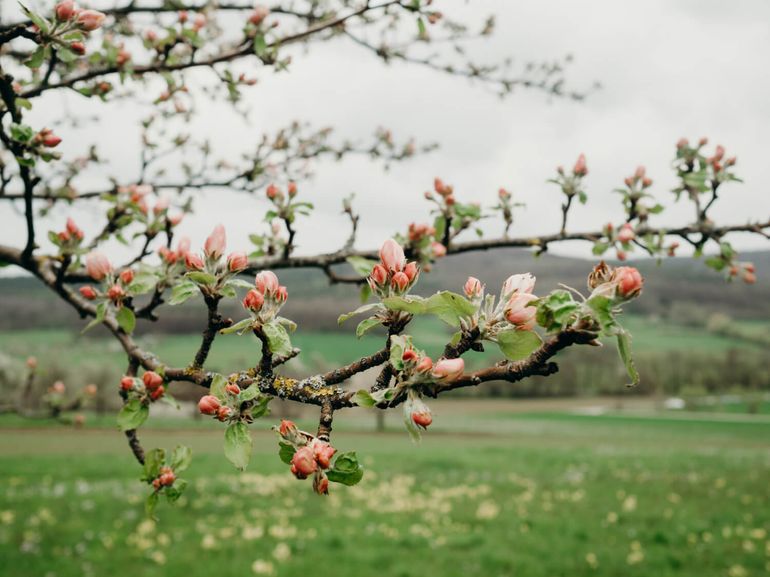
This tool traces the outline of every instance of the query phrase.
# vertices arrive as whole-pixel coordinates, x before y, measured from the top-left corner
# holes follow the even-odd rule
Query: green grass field
[[[112,338],[79,335],[68,330],[53,329],[4,332],[0,332],[0,350],[13,357],[24,358],[30,354],[75,365],[100,364],[123,365],[124,356]],[[672,325],[641,317],[630,316],[624,322],[634,336],[634,350],[638,353],[672,350],[718,352],[733,348],[759,348],[755,344],[709,333],[701,329]],[[303,349],[302,361],[307,367],[347,362],[377,350],[382,347],[383,337],[373,335],[356,339],[353,333],[355,322],[350,320],[351,333],[305,332],[301,328],[292,337],[293,344]],[[199,344],[200,336],[193,334],[174,334],[170,335],[150,335],[138,338],[139,342],[155,352],[165,362],[173,366],[183,366],[189,363]],[[258,354],[258,346],[253,337],[231,335],[218,338],[213,347],[209,364],[215,370],[249,365]],[[429,319],[418,319],[410,329],[418,346],[434,356],[440,352],[451,334],[444,325]],[[756,333],[767,329],[768,323],[743,323]],[[499,352],[490,347],[489,358],[500,358]],[[473,355],[473,361],[483,362],[483,355]]]
[[[512,401],[437,402],[435,428],[415,447],[392,419],[385,434],[369,433],[369,421],[345,410],[336,418],[334,441],[341,450],[356,450],[368,470],[361,484],[351,489],[335,485],[328,499],[313,496],[309,482],[296,482],[276,456],[276,439],[267,429],[276,419],[255,422],[255,451],[249,471],[239,475],[221,455],[221,431],[197,426],[183,431],[152,421],[141,436],[146,447],[188,444],[194,450],[194,461],[186,476],[192,485],[177,506],[161,505],[157,524],[144,518],[142,501],[147,489],[136,480],[139,472],[120,434],[98,419],[81,431],[55,425],[23,429],[10,417],[0,421],[0,576],[163,576],[216,575],[220,577],[253,575],[508,576],[759,576],[770,572],[770,419],[763,417],[713,421],[697,418],[657,418],[614,415],[592,417],[560,412],[520,413]]]

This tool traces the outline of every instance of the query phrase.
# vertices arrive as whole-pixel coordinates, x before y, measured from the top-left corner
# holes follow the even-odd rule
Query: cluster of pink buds
[[[152,480],[152,485],[156,491],[161,489],[164,487],[169,487],[173,485],[177,477],[171,467],[165,466],[161,466],[159,472],[159,476]]]
[[[47,128],[43,128],[34,136],[33,140],[33,144],[34,144],[48,148],[53,148],[57,146],[61,143],[62,139],[58,136],[54,134],[52,130]]]
[[[402,248],[394,239],[388,239],[383,244],[379,252],[380,263],[375,265],[367,280],[373,292],[382,298],[393,295],[404,295],[415,284],[419,275],[419,269],[415,261],[407,262]]]
[[[711,165],[714,172],[718,177],[725,167],[734,166],[737,161],[736,157],[730,157],[725,160],[725,148],[721,145],[717,145],[715,152],[712,156],[707,159],[707,162]]]
[[[90,277],[97,281],[105,281],[107,286],[105,294],[112,304],[119,308],[128,294],[127,290],[133,281],[135,276],[133,270],[129,268],[122,271],[115,277],[114,272],[111,262],[102,253],[96,252],[91,252],[86,257],[86,270]],[[100,296],[96,289],[90,285],[86,285],[79,288],[80,295],[89,300],[94,300]]]
[[[221,224],[216,226],[204,243],[203,257],[187,250],[184,255],[185,267],[190,271],[204,271],[216,276],[236,274],[248,267],[248,256],[243,252],[234,252],[229,254],[223,264],[222,259],[225,255],[226,245],[226,233],[224,228]]]
[[[588,278],[588,287],[593,290],[592,295],[599,295],[624,301],[637,297],[641,293],[643,286],[643,278],[639,272],[635,267],[622,266],[614,269],[602,261],[593,269]]]
[[[445,205],[450,206],[454,205],[456,202],[453,192],[453,188],[451,185],[445,184],[441,178],[436,177],[434,180],[434,189],[435,191],[443,201]],[[429,200],[435,200],[435,198],[431,192],[425,192],[425,198]]]
[[[501,304],[504,303],[504,318],[518,330],[534,330],[535,324],[536,308],[529,305],[539,297],[532,294],[537,279],[529,273],[511,275],[503,285],[501,296]]]
[[[65,229],[57,233],[56,234],[56,240],[55,240],[61,249],[65,251],[77,248],[81,243],[84,237],[84,232],[80,229],[72,218],[67,218]]]
[[[296,183],[292,181],[288,183],[286,193],[276,185],[271,183],[266,189],[266,196],[272,203],[279,207],[284,205],[286,198],[292,199],[297,196],[298,190]]]
[[[415,244],[421,242],[425,237],[430,238],[434,236],[437,230],[432,226],[426,223],[410,223],[408,229],[408,239],[410,243]]]
[[[253,318],[261,324],[271,321],[277,314],[288,299],[288,292],[286,287],[280,284],[278,277],[271,271],[262,271],[255,276],[255,288],[250,289],[243,300],[243,307],[251,313]]]
[[[96,10],[80,10],[73,0],[62,0],[54,6],[54,13],[57,24],[54,30],[62,35],[73,30],[77,30],[88,33],[100,28],[103,24],[106,17],[105,14]],[[84,43],[79,39],[75,39],[68,44],[71,51],[78,55],[83,56],[86,52],[86,48]]]
[[[731,266],[728,271],[730,277],[733,278],[740,276],[745,283],[750,284],[754,284],[756,281],[756,273],[754,264],[750,262],[743,263],[737,263]]]
[[[172,250],[165,246],[161,246],[158,250],[158,254],[166,265],[172,266],[178,263],[186,263],[186,258],[190,251],[191,243],[189,237],[181,237],[177,243],[175,250]]]
[[[152,401],[156,401],[165,395],[164,378],[154,371],[145,371],[141,379],[129,376],[122,377],[120,383],[120,388],[127,396],[138,398],[143,401],[148,398]]]
[[[313,488],[316,493],[324,495],[328,493],[329,481],[325,473],[332,465],[332,459],[337,451],[330,443],[311,436],[298,430],[295,424],[288,420],[282,420],[277,431],[285,443],[293,447],[295,451],[291,459],[291,472],[298,480],[303,480],[313,475]]]
[[[653,182],[650,178],[646,176],[646,168],[643,166],[638,166],[633,176],[625,177],[624,182],[628,188],[633,190],[637,188],[638,184],[643,189],[649,188]]]
[[[225,386],[225,398],[221,399],[213,395],[205,395],[199,400],[198,407],[201,414],[211,416],[221,422],[225,422],[238,412],[234,408],[240,404],[238,400],[241,390],[239,386],[233,383],[231,383]]]

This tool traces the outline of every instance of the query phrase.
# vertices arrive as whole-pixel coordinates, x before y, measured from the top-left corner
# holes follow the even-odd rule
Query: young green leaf
[[[240,422],[229,424],[225,432],[224,445],[224,452],[227,459],[237,468],[241,470],[245,470],[249,463],[252,450],[252,440],[246,424]]]
[[[131,399],[122,407],[118,415],[117,420],[118,425],[122,431],[126,431],[136,429],[142,425],[146,420],[149,414],[149,407],[141,402],[139,399]]]

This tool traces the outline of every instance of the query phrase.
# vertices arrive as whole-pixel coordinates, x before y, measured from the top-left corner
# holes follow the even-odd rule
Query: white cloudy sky
[[[557,164],[570,165],[581,151],[587,153],[589,203],[572,214],[573,228],[594,228],[621,217],[617,196],[610,191],[641,162],[655,180],[654,193],[667,201],[674,181],[669,164],[678,138],[708,136],[738,156],[738,168],[747,183],[728,187],[718,205],[721,221],[740,223],[769,216],[770,147],[764,129],[770,125],[770,71],[765,60],[770,51],[770,3],[761,0],[725,3],[717,0],[650,0],[643,2],[544,0],[527,2],[510,0],[436,0],[435,5],[450,15],[466,15],[479,21],[489,12],[499,17],[496,36],[472,47],[481,60],[559,58],[571,52],[576,60],[567,73],[570,86],[580,88],[599,80],[604,88],[582,103],[549,99],[536,92],[522,92],[503,100],[480,86],[408,65],[383,66],[379,61],[343,40],[316,46],[309,54],[297,49],[290,74],[261,73],[260,85],[247,94],[255,112],[249,126],[223,106],[211,106],[192,126],[193,132],[210,136],[221,155],[250,148],[264,130],[273,130],[297,118],[335,127],[345,137],[368,136],[378,126],[389,126],[397,137],[440,142],[441,150],[383,172],[378,165],[360,159],[320,167],[314,180],[302,186],[302,193],[317,204],[317,212],[303,223],[298,238],[301,252],[336,249],[347,237],[346,223],[339,213],[339,198],[353,191],[364,222],[358,246],[369,249],[412,221],[426,218],[428,207],[421,195],[437,175],[454,184],[461,199],[492,203],[499,185],[509,188],[527,207],[515,229],[519,235],[557,230],[559,192],[545,182]],[[92,140],[102,142],[111,164],[124,181],[130,180],[139,160],[130,151],[138,136],[137,121],[142,112],[125,105],[108,108],[99,129],[81,133],[63,130],[65,154],[81,153]],[[200,240],[217,221],[227,223],[232,244],[247,248],[246,239],[265,207],[265,201],[212,192],[199,202],[199,214],[182,223],[182,232]],[[24,225],[7,206],[0,207],[0,243],[21,245]],[[58,97],[41,102],[34,118],[42,123],[64,110]],[[97,112],[101,105],[67,96],[67,110]],[[681,206],[662,221],[668,224],[691,216],[690,206]],[[99,227],[98,216],[81,217],[90,231]],[[737,239],[736,245],[749,248],[763,245],[752,239]],[[59,228],[67,212],[54,212],[50,221]],[[560,252],[585,253],[586,247],[571,247]]]

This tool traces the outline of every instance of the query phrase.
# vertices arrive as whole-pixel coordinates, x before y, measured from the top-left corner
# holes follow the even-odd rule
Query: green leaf
[[[404,311],[413,314],[424,314],[427,309],[427,303],[422,297],[414,296],[408,297],[390,297],[383,299],[382,303],[390,310]]]
[[[368,331],[376,326],[381,324],[381,319],[375,317],[371,317],[363,320],[357,325],[356,332],[356,337],[360,338]]]
[[[227,382],[226,377],[220,374],[214,374],[210,385],[209,394],[210,394],[216,397],[221,401],[227,398],[226,388]]]
[[[382,309],[382,305],[379,303],[371,303],[359,307],[355,310],[351,312],[345,313],[338,317],[338,323],[340,325],[352,317],[362,313],[369,312],[373,310]]]
[[[225,432],[224,445],[224,452],[227,459],[237,468],[241,470],[245,470],[249,462],[252,450],[252,440],[246,424],[240,422],[229,424]]]
[[[352,401],[356,404],[363,407],[374,407],[377,403],[376,399],[365,389],[361,389],[356,392],[352,397]]]
[[[248,290],[254,288],[254,284],[245,280],[237,278],[232,278],[227,281],[226,285],[231,286],[237,288],[242,288]]]
[[[126,431],[136,429],[142,425],[146,420],[149,414],[149,407],[141,402],[139,399],[131,399],[122,407],[118,415],[117,420],[118,425],[122,431]]]
[[[640,376],[633,361],[631,350],[630,336],[628,332],[622,329],[617,335],[617,341],[618,351],[621,358],[632,381],[630,386],[636,386],[640,381]]]
[[[292,460],[296,450],[292,445],[286,442],[281,441],[279,444],[279,459],[286,464],[291,464]]]
[[[220,330],[220,334],[231,334],[237,332],[240,334],[244,331],[248,329],[252,326],[254,322],[252,318],[246,318],[231,326]]]
[[[574,313],[580,308],[579,303],[575,302],[570,293],[565,290],[556,290],[546,296],[539,299],[536,303],[537,308],[536,319],[538,324],[549,331],[554,331],[559,330],[572,321]]]
[[[442,291],[431,296],[427,301],[427,312],[436,316],[451,326],[460,326],[460,318],[468,318],[473,316],[477,310],[476,306],[461,295],[447,291]]]
[[[542,340],[538,334],[532,331],[510,330],[501,332],[497,336],[497,343],[501,351],[509,361],[516,361],[524,359],[528,357],[542,345]]]
[[[190,271],[185,276],[194,282],[198,284],[205,285],[211,285],[215,283],[217,279],[213,274],[206,273],[199,271]]]
[[[358,256],[349,256],[346,260],[351,266],[355,272],[364,277],[368,277],[371,273],[373,268],[379,262]]]
[[[26,15],[40,30],[44,34],[48,34],[50,29],[48,21],[43,17],[37,14],[29,9],[25,6],[23,4],[19,3],[23,11]]]
[[[390,336],[390,356],[389,361],[395,370],[401,370],[405,367],[402,358],[404,351],[411,346],[411,337],[399,335]]]
[[[177,305],[183,303],[191,297],[199,292],[198,286],[189,280],[185,280],[174,286],[171,293],[171,297],[169,301],[169,305]]]
[[[152,450],[151,450],[145,454],[145,461],[143,469],[145,475],[144,480],[151,481],[159,475],[160,467],[165,463],[165,450],[157,448]]]
[[[145,511],[147,516],[155,520],[155,514],[154,514],[159,498],[159,494],[156,492],[152,492],[148,497],[145,503]]]
[[[182,495],[188,484],[186,480],[182,479],[177,479],[174,484],[174,485],[170,487],[166,487],[165,492],[167,499],[169,503],[173,503],[177,501]]]
[[[361,286],[360,293],[360,302],[365,303],[370,297],[372,293],[371,287],[366,283]]]
[[[95,318],[87,324],[81,332],[84,333],[93,327],[101,323],[104,319],[106,313],[107,307],[107,302],[102,302],[97,305]]]
[[[261,393],[257,385],[258,384],[253,384],[247,388],[242,390],[239,395],[239,401],[243,402],[252,400],[257,397]]]
[[[132,333],[135,327],[136,323],[136,319],[133,311],[123,305],[116,313],[116,319],[119,325],[125,333],[130,334]]]
[[[44,46],[39,46],[32,54],[29,59],[23,63],[29,68],[36,69],[41,67],[45,58],[47,50]]]
[[[290,354],[292,350],[292,347],[289,336],[285,328],[277,322],[274,321],[263,325],[262,329],[267,339],[270,350],[273,354],[284,356]]]
[[[343,484],[349,486],[355,485],[361,481],[364,473],[363,469],[358,462],[357,457],[355,452],[347,452],[339,455],[336,459],[332,468],[327,471],[327,476],[329,481]]]
[[[156,276],[151,274],[138,274],[134,279],[127,289],[129,294],[134,296],[148,293],[155,288],[158,280]]]
[[[601,327],[604,334],[610,334],[617,326],[612,312],[613,300],[605,296],[595,295],[586,301],[585,305],[589,307],[594,314],[593,315]]]
[[[175,448],[171,458],[171,467],[177,474],[187,469],[192,461],[192,453],[191,449],[185,446],[180,445]]]

